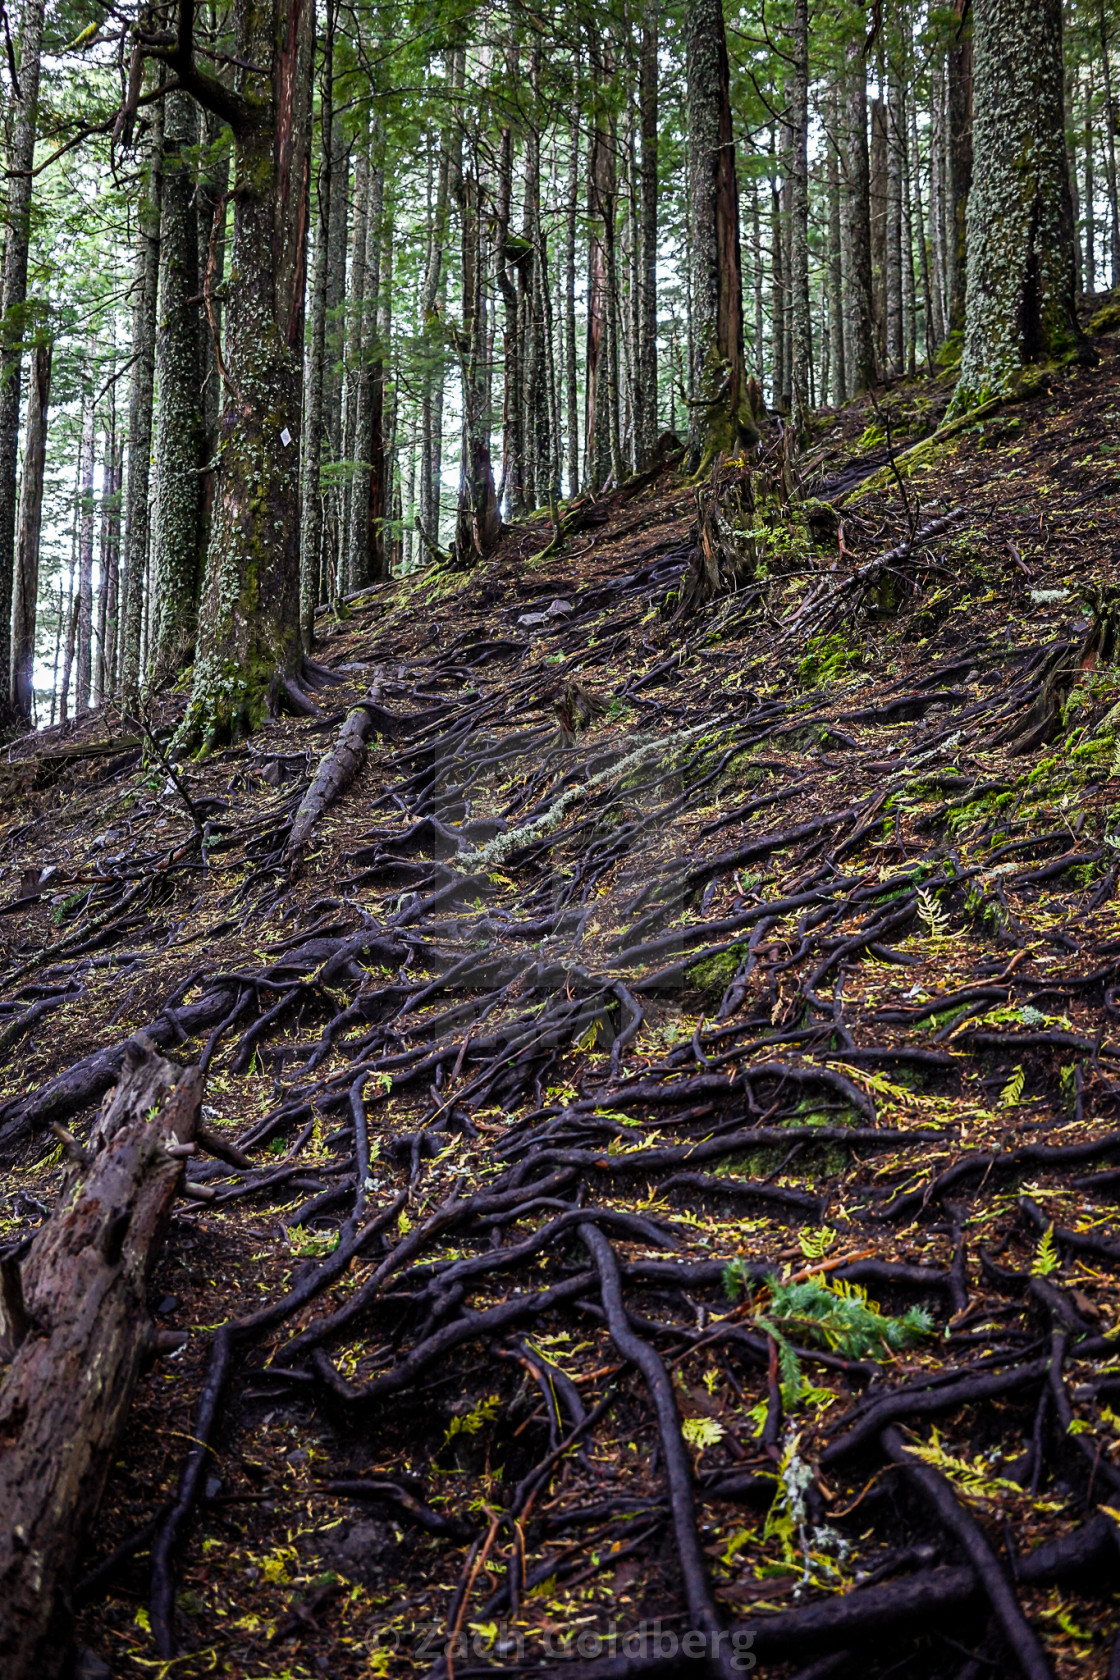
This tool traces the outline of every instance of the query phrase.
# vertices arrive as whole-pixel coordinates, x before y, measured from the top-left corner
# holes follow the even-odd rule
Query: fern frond
[[[1052,1221],[1040,1242],[1039,1248],[1031,1267],[1031,1275],[1045,1277],[1057,1270],[1060,1265],[1060,1258],[1054,1238],[1054,1227]]]
[[[1016,1067],[1003,1088],[1000,1099],[1001,1106],[1006,1109],[1010,1109],[1019,1103],[1024,1089],[1025,1075],[1022,1065]]]

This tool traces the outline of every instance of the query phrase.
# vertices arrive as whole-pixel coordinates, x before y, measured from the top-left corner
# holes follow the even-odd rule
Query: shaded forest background
[[[388,573],[403,573],[457,542],[466,429],[490,455],[501,513],[507,519],[622,480],[650,462],[660,433],[686,434],[697,405],[695,261],[690,232],[685,20],[678,8],[327,4],[316,20],[302,435],[286,446],[301,457],[303,618]],[[22,303],[7,239],[4,368],[22,361],[19,455],[25,479],[29,430],[42,429],[45,464],[41,533],[15,535],[33,602],[15,600],[14,714],[41,727],[178,679],[191,662],[223,403],[234,393],[222,360],[233,205],[230,128],[173,84],[174,68],[129,51],[138,21],[117,12],[30,0],[11,28],[4,83],[9,160],[26,141],[26,82],[38,17],[43,54],[31,177],[8,174],[9,193],[30,188],[27,293]],[[959,362],[964,314],[966,208],[972,173],[972,20],[968,5],[856,8],[793,2],[726,9],[732,127],[738,174],[746,363],[767,406],[800,422],[868,386]],[[1110,6],[1095,0],[1064,8],[1065,118],[1079,291],[1104,294],[1120,277]],[[208,4],[192,15],[197,62],[242,82],[229,8]],[[149,41],[174,39],[175,18],[154,7],[138,19]],[[857,295],[869,262],[871,345],[860,336]]]

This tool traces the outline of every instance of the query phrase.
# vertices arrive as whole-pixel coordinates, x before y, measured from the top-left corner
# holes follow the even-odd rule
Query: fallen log
[[[378,726],[378,719],[383,716],[379,704],[381,685],[375,681],[364,700],[351,709],[333,746],[322,760],[298,807],[286,848],[286,857],[291,858],[305,845],[317,823],[347,789],[364,762],[367,742]]]
[[[120,1439],[138,1376],[156,1346],[145,1297],[183,1171],[183,1153],[171,1151],[195,1138],[204,1078],[198,1066],[183,1070],[158,1055],[148,1039],[139,1036],[126,1046],[119,1082],[104,1107],[56,1210],[34,1238],[19,1270],[20,1311],[8,1315],[12,1360],[0,1386],[0,1671],[7,1680],[52,1680],[68,1661],[71,1625],[69,1591],[81,1544],[95,1516]]]

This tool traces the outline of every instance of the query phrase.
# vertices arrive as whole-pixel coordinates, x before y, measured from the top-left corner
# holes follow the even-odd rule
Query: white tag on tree
[[[291,434],[287,427],[282,429],[280,436],[282,444],[286,447],[290,445],[291,441]]]

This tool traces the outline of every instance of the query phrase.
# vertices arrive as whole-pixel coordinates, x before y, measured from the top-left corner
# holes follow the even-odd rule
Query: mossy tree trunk
[[[155,629],[148,655],[148,681],[156,687],[174,676],[193,659],[201,568],[200,494],[203,440],[198,256],[198,214],[189,152],[198,137],[194,103],[183,91],[175,91],[165,100],[160,247],[160,316],[156,348],[156,371],[159,394],[155,448],[156,482],[152,523],[155,588]]]
[[[689,462],[693,472],[703,471],[721,452],[731,452],[756,436],[747,403],[744,361],[743,312],[737,181],[729,88],[729,70],[721,0],[691,0],[686,9],[687,83],[689,138],[690,244],[694,336],[693,401]]]
[[[871,248],[870,171],[867,132],[866,70],[863,40],[853,36],[846,49],[844,238],[849,252],[845,364],[848,396],[856,395],[875,384],[876,372]]]
[[[26,420],[26,443],[20,496],[12,654],[12,697],[18,716],[30,724],[33,710],[33,674],[47,426],[52,369],[53,345],[48,341],[37,346],[32,365]]]
[[[320,85],[320,123],[321,149],[317,188],[318,212],[310,293],[310,323],[304,408],[306,424],[303,440],[303,473],[301,551],[301,622],[303,645],[309,652],[314,639],[314,617],[319,598],[320,570],[324,520],[321,475],[326,374],[326,328],[332,194],[335,7],[332,0],[327,0]]]
[[[9,179],[6,184],[5,231],[0,308],[0,727],[12,725],[18,715],[12,705],[9,627],[12,611],[15,564],[19,426],[21,399],[22,354],[26,335],[26,303],[33,165],[39,94],[40,62],[44,22],[44,0],[25,0],[20,38],[19,88],[13,90],[8,155]]]
[[[973,175],[968,207],[968,262],[965,335],[961,372],[952,407],[957,414],[991,396],[1010,390],[1024,367],[1083,350],[1085,343],[1076,319],[1074,302],[1073,219],[1064,140],[1062,17],[1060,0],[976,0],[974,7],[974,77]]]
[[[299,613],[300,519],[299,460],[315,0],[237,0],[234,17],[238,60],[268,71],[246,74],[242,91],[236,92],[194,65],[192,0],[181,0],[177,45],[168,50],[158,38],[142,42],[144,50],[166,58],[183,86],[231,127],[233,139],[233,216],[223,377],[225,400],[210,538],[200,609],[193,692],[177,745],[182,751],[246,733],[285,700],[296,710],[315,710],[299,686],[303,663]]]
[[[134,708],[139,697],[141,644],[148,547],[148,513],[159,267],[160,179],[162,164],[162,106],[155,105],[148,134],[145,161],[147,175],[138,209],[132,312],[132,332],[128,435],[128,466],[125,508],[124,575],[122,590],[121,690],[125,708]]]

